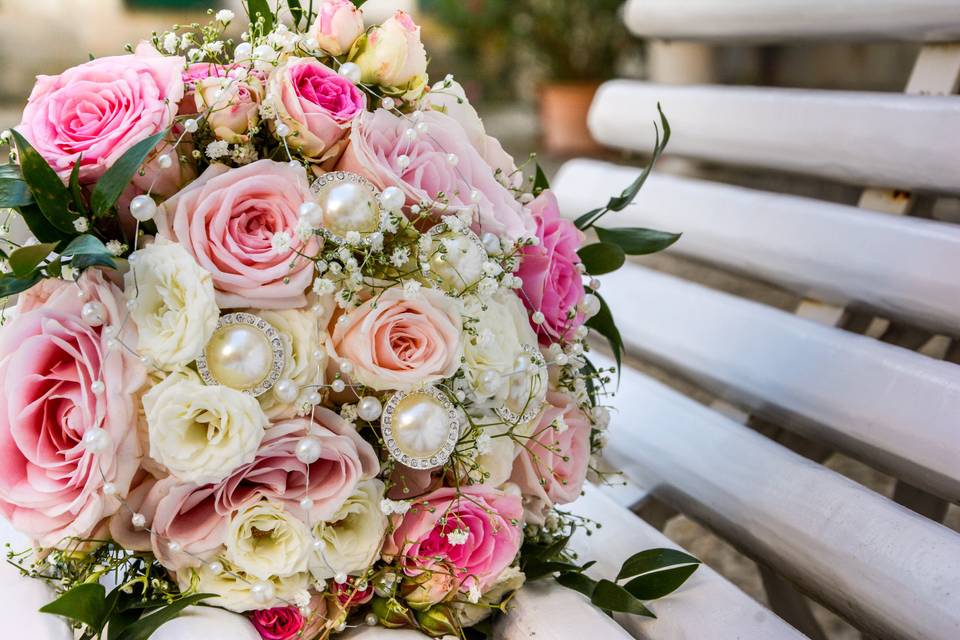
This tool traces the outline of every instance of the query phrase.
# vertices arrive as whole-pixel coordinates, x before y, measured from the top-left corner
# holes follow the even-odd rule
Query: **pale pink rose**
[[[307,419],[295,419],[279,423],[270,428],[254,462],[239,468],[216,487],[216,510],[225,516],[263,497],[283,504],[287,511],[302,519],[314,522],[329,520],[355,491],[359,482],[376,476],[379,472],[379,462],[373,447],[359,435],[355,428],[335,413],[323,407],[313,409],[313,422]],[[296,458],[297,444],[308,434],[318,439],[322,445],[320,459],[308,466]],[[315,502],[310,514],[304,513],[299,503],[306,496]]]
[[[305,623],[304,617],[296,607],[288,606],[262,610],[258,610],[251,613],[251,622],[264,640],[291,640],[297,637]]]
[[[145,369],[138,359],[123,349],[110,350],[102,330],[107,326],[124,326],[120,339],[126,344],[137,344],[133,323],[121,323],[126,314],[124,295],[116,286],[107,282],[99,270],[89,270],[80,278],[79,287],[62,282],[58,289],[48,284],[43,305],[17,316],[0,330],[0,512],[18,530],[36,540],[41,547],[52,547],[72,536],[88,537],[102,520],[118,510],[132,483],[141,455],[135,425],[138,416],[133,396],[145,380]],[[81,308],[90,300],[104,304],[106,323],[94,328],[82,320]],[[85,432],[101,428],[109,437],[109,445],[97,455],[85,449],[82,442]],[[101,489],[107,481],[117,488],[116,496],[106,497]],[[94,381],[102,382],[105,390],[96,394],[92,388]]]
[[[398,560],[407,576],[418,576],[425,572],[450,573],[456,577],[461,592],[467,592],[475,584],[483,592],[490,588],[504,569],[514,561],[522,541],[521,523],[523,514],[520,498],[485,486],[471,486],[459,488],[444,488],[419,498],[403,516],[394,516],[395,529],[388,534],[382,554],[389,561]],[[459,544],[452,544],[447,535],[454,532],[466,532],[466,539]]]
[[[302,154],[305,158],[319,162],[336,157],[342,150],[345,143],[344,139],[354,119],[365,110],[366,101],[363,93],[353,82],[312,58],[288,58],[285,63],[272,74],[269,82],[272,105],[276,113],[275,122],[284,123],[291,130],[286,139],[291,149]]]
[[[199,486],[182,482],[171,475],[154,484],[140,507],[150,533],[151,548],[158,561],[165,567],[173,571],[199,566],[203,560],[210,560],[219,552],[225,541],[229,519],[216,511],[216,485]],[[174,551],[169,548],[169,541],[176,541],[182,549]]]
[[[412,141],[404,135],[411,125],[408,120],[381,109],[374,112],[361,114],[351,131],[350,142],[337,169],[358,173],[368,178],[379,187],[398,186],[405,192],[408,204],[433,201],[443,192],[448,200],[446,213],[470,212],[473,216],[473,229],[479,233],[491,232],[511,242],[533,234],[533,222],[508,189],[498,182],[491,167],[472,145],[463,128],[452,118],[436,111],[425,112],[421,121],[428,126],[429,135],[419,135]],[[406,169],[401,166],[400,156],[406,156],[410,161]],[[450,153],[459,157],[455,166],[449,162]],[[480,200],[474,203],[471,197],[475,190]]]
[[[146,138],[170,127],[184,93],[181,75],[185,64],[183,57],[165,57],[145,43],[138,47],[135,54],[100,58],[70,69],[58,76],[39,76],[23,113],[22,121],[17,128],[65,181],[68,177],[75,163],[82,153],[80,179],[83,184],[93,183],[129,149]]]
[[[140,171],[135,174],[127,191],[132,194],[129,199],[137,195],[149,192],[153,196],[162,198],[171,196],[197,177],[197,169],[190,156],[193,148],[192,140],[188,138],[181,140],[178,146],[174,147],[182,132],[180,125],[174,125],[170,133],[146,159]],[[172,161],[169,167],[164,168],[159,160],[162,155],[168,155]],[[129,210],[129,203],[122,198],[117,208],[124,213]]]
[[[194,182],[161,205],[156,218],[159,236],[181,243],[212,276],[220,308],[254,307],[268,309],[283,309],[303,306],[306,302],[305,290],[313,280],[313,262],[297,253],[313,257],[319,249],[315,237],[304,243],[297,236],[299,206],[312,198],[305,172],[288,164],[267,160],[261,160],[233,170],[221,164],[213,164]],[[277,252],[270,241],[277,232],[289,233],[291,241],[289,249]]]
[[[426,87],[428,57],[421,39],[420,28],[406,12],[399,10],[393,16],[382,24],[371,29],[365,38],[358,43],[356,52],[351,52],[352,61],[358,65],[362,72],[362,82],[369,84],[377,84],[390,89],[402,91],[405,99],[414,99],[420,96]]]
[[[206,114],[206,122],[216,138],[232,144],[249,142],[250,134],[260,122],[260,105],[264,91],[263,85],[256,75],[250,74],[243,80],[226,76],[211,76],[195,81],[194,97],[197,111]]]
[[[134,527],[131,518],[131,511],[135,513],[142,513],[144,505],[157,480],[154,476],[141,470],[137,475],[125,500],[128,509],[122,509],[111,516],[108,523],[110,538],[126,549],[138,552],[152,552],[152,544],[150,532],[145,529]]]
[[[398,288],[391,288],[352,311],[336,322],[330,340],[330,355],[339,363],[346,361],[353,364],[352,376],[357,382],[377,390],[408,390],[452,376],[459,369],[462,352],[460,304],[455,300],[436,290],[424,289],[414,296],[408,297]]]
[[[531,438],[526,441],[515,460],[511,481],[518,485],[525,497],[529,496],[546,505],[561,505],[575,501],[579,496],[586,477],[591,452],[590,437],[592,427],[590,421],[571,396],[558,392],[550,392],[547,396],[547,405]]]
[[[334,56],[339,56],[349,52],[353,44],[364,31],[364,22],[362,13],[351,0],[325,0],[319,8],[318,13],[306,37],[313,39],[321,49]]]
[[[531,323],[542,344],[547,344],[563,339],[569,339],[584,322],[585,316],[578,308],[585,295],[581,274],[577,268],[581,261],[577,253],[584,241],[584,234],[570,221],[561,216],[557,199],[551,191],[545,191],[530,205],[536,224],[536,235],[540,242],[535,246],[528,246],[523,249],[522,261],[516,274],[523,282],[521,298],[531,312],[543,312],[545,320],[542,324]]]

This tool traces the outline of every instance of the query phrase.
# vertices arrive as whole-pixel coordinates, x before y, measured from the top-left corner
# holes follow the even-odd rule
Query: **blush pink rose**
[[[577,252],[584,243],[584,235],[572,222],[562,218],[556,196],[550,191],[545,191],[530,205],[536,224],[536,237],[540,240],[536,246],[528,246],[523,249],[522,261],[516,274],[523,282],[521,298],[531,312],[541,311],[546,321],[539,325],[531,323],[542,344],[546,344],[570,337],[585,322],[585,315],[578,309],[585,295],[581,274],[578,268],[581,262]]]
[[[54,547],[69,537],[88,537],[103,519],[120,509],[119,499],[126,496],[139,465],[141,453],[136,432],[137,409],[133,396],[145,381],[145,370],[139,360],[123,349],[108,349],[105,326],[120,326],[126,312],[121,289],[106,281],[99,270],[88,270],[79,281],[79,287],[65,283],[44,286],[42,305],[20,314],[0,330],[0,513],[18,530],[34,539],[42,547]],[[102,428],[109,436],[109,446],[97,455],[85,449],[82,442],[85,432]],[[93,300],[104,304],[106,323],[95,328],[81,320],[82,307]],[[137,344],[134,324],[127,322],[119,337],[126,344]],[[117,488],[116,496],[105,496],[102,489],[107,481]],[[97,394],[91,386],[97,381],[103,382],[104,390]]]
[[[229,520],[216,511],[216,487],[212,485],[199,486],[183,483],[171,475],[157,482],[151,489],[140,507],[150,531],[150,540],[152,552],[163,566],[173,571],[199,566],[203,560],[211,560],[224,544]],[[176,541],[182,549],[174,551],[169,548],[169,541]]]
[[[348,53],[356,40],[364,31],[364,21],[362,11],[350,0],[324,0],[323,4],[319,7],[317,15],[307,35],[315,41],[319,47],[331,55],[338,56]]]
[[[181,243],[212,276],[219,306],[223,308],[253,307],[267,309],[282,309],[300,307],[306,304],[305,290],[313,280],[313,262],[297,254],[314,255],[318,252],[318,241],[312,237],[305,243],[297,237],[299,206],[312,198],[305,171],[280,162],[261,160],[233,170],[221,164],[213,164],[195,181],[161,205],[156,218],[159,236]],[[278,252],[272,247],[272,237],[279,232],[288,233],[291,239],[290,248]]]
[[[397,288],[391,288],[378,297],[369,300],[336,322],[330,339],[331,355],[338,363],[349,362],[353,365],[352,377],[358,382],[379,391],[392,390],[406,391],[452,376],[459,367],[462,353],[460,304],[455,300],[436,290],[423,289],[415,296],[407,297]]]
[[[448,200],[445,213],[470,212],[473,217],[472,228],[479,233],[492,232],[511,243],[533,234],[533,224],[511,192],[497,180],[493,170],[476,149],[459,123],[445,114],[434,111],[425,112],[421,121],[428,127],[429,135],[419,135],[412,141],[404,134],[411,127],[409,121],[380,108],[375,113],[364,113],[357,120],[351,132],[350,143],[338,165],[338,169],[358,173],[368,178],[379,187],[398,186],[405,192],[408,204],[434,201],[442,192]],[[449,161],[449,154],[456,154],[458,161],[455,166]],[[410,159],[405,169],[400,160],[401,155]],[[475,191],[479,199],[475,204],[472,197]]]
[[[276,113],[274,124],[278,122],[285,124],[291,130],[286,139],[288,145],[308,159],[321,162],[339,155],[345,144],[344,138],[355,118],[365,110],[366,101],[363,93],[353,82],[312,58],[290,58],[272,74],[269,83],[269,93],[272,97],[272,105]]]
[[[194,86],[194,98],[197,111],[206,114],[206,122],[216,138],[232,144],[247,143],[250,139],[250,135],[260,122],[260,108],[264,90],[261,81],[253,74],[249,74],[243,81],[227,76],[211,76],[197,80]]]
[[[70,69],[57,76],[39,76],[23,113],[18,129],[65,181],[68,177],[75,162],[82,153],[80,179],[83,184],[94,182],[130,148],[146,138],[170,127],[184,93],[181,75],[185,65],[184,57],[163,57],[148,44],[140,44],[135,54],[100,58]]]
[[[532,437],[524,444],[515,460],[511,481],[518,485],[524,495],[535,498],[538,503],[550,506],[570,503],[578,498],[586,478],[591,451],[590,436],[592,429],[591,423],[572,397],[558,392],[550,392],[547,396],[547,405]]]
[[[520,498],[485,486],[471,486],[458,489],[445,487],[418,499],[404,516],[394,516],[394,530],[388,534],[383,551],[383,556],[389,560],[398,559],[406,575],[417,576],[426,572],[449,573],[457,578],[460,592],[467,592],[475,584],[483,592],[489,589],[496,581],[498,577],[514,560],[519,550],[522,539],[521,529],[523,512]],[[451,544],[447,535],[455,531],[466,532],[466,539],[460,544]]]
[[[264,640],[290,640],[297,637],[305,622],[304,617],[296,607],[288,606],[255,611],[251,613],[251,622]]]

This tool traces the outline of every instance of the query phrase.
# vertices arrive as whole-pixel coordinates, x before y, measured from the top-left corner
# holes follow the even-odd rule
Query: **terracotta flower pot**
[[[540,119],[543,146],[546,152],[558,155],[576,155],[597,153],[601,148],[593,139],[588,129],[587,122],[588,113],[599,83],[577,83],[575,84],[550,84],[542,86],[539,93]]]

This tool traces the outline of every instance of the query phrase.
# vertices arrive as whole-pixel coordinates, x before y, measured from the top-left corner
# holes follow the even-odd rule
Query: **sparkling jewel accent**
[[[502,420],[509,424],[525,424],[535,419],[539,414],[543,404],[536,399],[538,389],[533,385],[546,386],[546,362],[539,350],[529,345],[523,345],[524,363],[517,362],[516,372],[510,379],[511,387],[516,386],[518,377],[522,383],[518,387],[523,393],[521,397],[515,397],[514,389],[512,388],[508,402],[517,401],[514,407],[504,406],[499,408],[495,411]]]
[[[343,244],[348,233],[355,230],[363,237],[381,230],[382,196],[375,186],[363,177],[351,172],[337,171],[324,174],[311,185],[311,191],[316,195],[316,203],[320,208],[322,225],[318,225],[322,233],[332,241]]]
[[[482,240],[472,231],[467,228],[454,233],[445,223],[440,223],[431,228],[428,232],[431,242],[428,253],[421,250],[421,264],[429,265],[430,271],[438,277],[443,285],[455,293],[461,293],[481,280],[484,274],[483,266],[487,258],[487,251]]]
[[[282,341],[276,329],[265,320],[253,314],[240,312],[222,316],[210,340],[196,363],[201,377],[207,385],[222,385],[237,389],[257,398],[275,386],[279,380],[285,363],[285,355]]]
[[[461,427],[459,415],[455,407],[441,390],[432,385],[412,392],[396,392],[389,400],[384,408],[381,425],[384,442],[391,456],[405,466],[416,469],[430,469],[444,464],[455,450]]]

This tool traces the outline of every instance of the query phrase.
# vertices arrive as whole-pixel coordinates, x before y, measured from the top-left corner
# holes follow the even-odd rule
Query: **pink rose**
[[[331,337],[331,355],[340,363],[347,361],[353,365],[352,377],[360,383],[379,391],[392,390],[408,390],[452,376],[459,367],[462,353],[460,305],[457,301],[435,290],[423,289],[415,296],[407,298],[399,288],[391,288],[378,297],[371,299],[336,322]]]
[[[319,8],[318,13],[307,35],[316,42],[319,47],[331,55],[339,56],[349,52],[353,44],[364,31],[364,22],[362,13],[351,0],[326,0]]]
[[[526,443],[515,460],[511,481],[517,484],[525,496],[532,496],[545,505],[558,505],[573,502],[579,497],[587,472],[591,452],[590,439],[592,428],[591,423],[572,397],[558,392],[550,392],[547,396],[547,405],[533,435]]]
[[[460,592],[467,592],[474,583],[483,592],[490,588],[504,569],[512,563],[518,553],[522,538],[520,526],[523,514],[520,498],[485,486],[472,486],[459,488],[443,488],[418,499],[402,517],[394,517],[395,530],[386,539],[383,554],[386,558],[398,558],[407,576],[418,576],[425,572],[450,573],[457,578]]]
[[[334,581],[331,588],[339,606],[344,609],[352,607],[362,606],[372,600],[374,593],[373,585],[365,580],[363,582],[366,586],[362,589],[360,589],[356,578],[348,576],[348,580],[342,584],[338,584]]]
[[[398,186],[406,193],[408,204],[433,201],[442,193],[447,197],[447,213],[470,212],[473,217],[473,229],[479,233],[491,232],[511,242],[533,234],[533,224],[511,192],[497,180],[492,169],[471,143],[462,127],[454,119],[435,111],[425,112],[421,121],[428,126],[429,135],[419,135],[413,142],[404,135],[411,125],[408,121],[381,108],[373,113],[364,113],[357,120],[351,132],[350,143],[337,169],[358,173],[368,178],[379,187]],[[410,162],[405,168],[401,165],[400,156],[406,156]],[[455,166],[449,160],[449,154],[456,154],[458,161]],[[479,199],[475,204],[472,197],[475,191]]]
[[[542,311],[545,321],[541,324],[532,324],[542,343],[546,344],[570,337],[585,322],[585,316],[578,308],[585,295],[581,274],[577,267],[581,262],[577,253],[584,241],[584,236],[572,222],[561,217],[557,199],[551,191],[545,191],[530,205],[536,224],[536,235],[540,242],[535,246],[528,246],[523,249],[523,258],[517,273],[523,282],[521,298],[531,312]]]
[[[273,107],[276,112],[276,120],[289,128],[290,132],[287,136],[287,144],[306,158],[320,162],[338,156],[346,142],[341,144],[353,121],[365,108],[366,101],[363,93],[353,82],[312,58],[290,58],[273,73],[269,81]]]
[[[141,44],[133,55],[100,58],[70,69],[58,76],[39,76],[23,113],[22,122],[17,128],[66,181],[76,161],[82,153],[80,179],[85,185],[94,182],[128,150],[138,142],[171,126],[184,90],[181,74],[185,64],[183,57],[163,57],[149,45]]]
[[[141,513],[146,517],[146,525],[150,530],[151,549],[158,560],[165,568],[175,571],[200,565],[202,560],[210,560],[219,552],[225,541],[229,519],[216,511],[216,487],[212,485],[200,486],[183,483],[174,477],[170,476],[157,482],[152,488],[141,506]],[[169,541],[176,541],[182,549],[174,551],[169,548]]]
[[[312,198],[305,171],[280,162],[261,160],[242,167],[231,169],[221,164],[213,164],[194,182],[161,205],[156,218],[159,236],[180,242],[212,276],[219,306],[223,308],[252,307],[278,310],[306,305],[305,289],[313,282],[313,263],[297,253],[313,256],[319,248],[315,237],[304,243],[297,236],[299,206]],[[279,252],[273,248],[271,238],[280,231],[289,235],[290,247]]]
[[[255,611],[251,613],[251,622],[264,640],[290,640],[296,637],[304,625],[305,619],[296,607],[288,606]]]
[[[19,315],[0,330],[0,511],[16,529],[34,538],[41,547],[53,547],[68,537],[88,537],[103,519],[117,511],[133,480],[141,454],[136,432],[137,410],[133,396],[145,381],[145,369],[138,359],[123,349],[108,349],[104,326],[124,326],[119,338],[128,346],[138,343],[132,323],[121,323],[126,314],[125,300],[120,289],[105,280],[99,270],[89,270],[79,280],[79,287],[62,282],[54,291],[52,285],[45,285],[43,305]],[[87,302],[102,303],[105,323],[95,328],[83,321],[80,311]],[[83,446],[83,436],[96,428],[105,431],[105,449],[95,454]],[[116,487],[116,496],[106,496],[101,489],[107,481]],[[94,390],[95,381],[103,384],[102,390]]]

